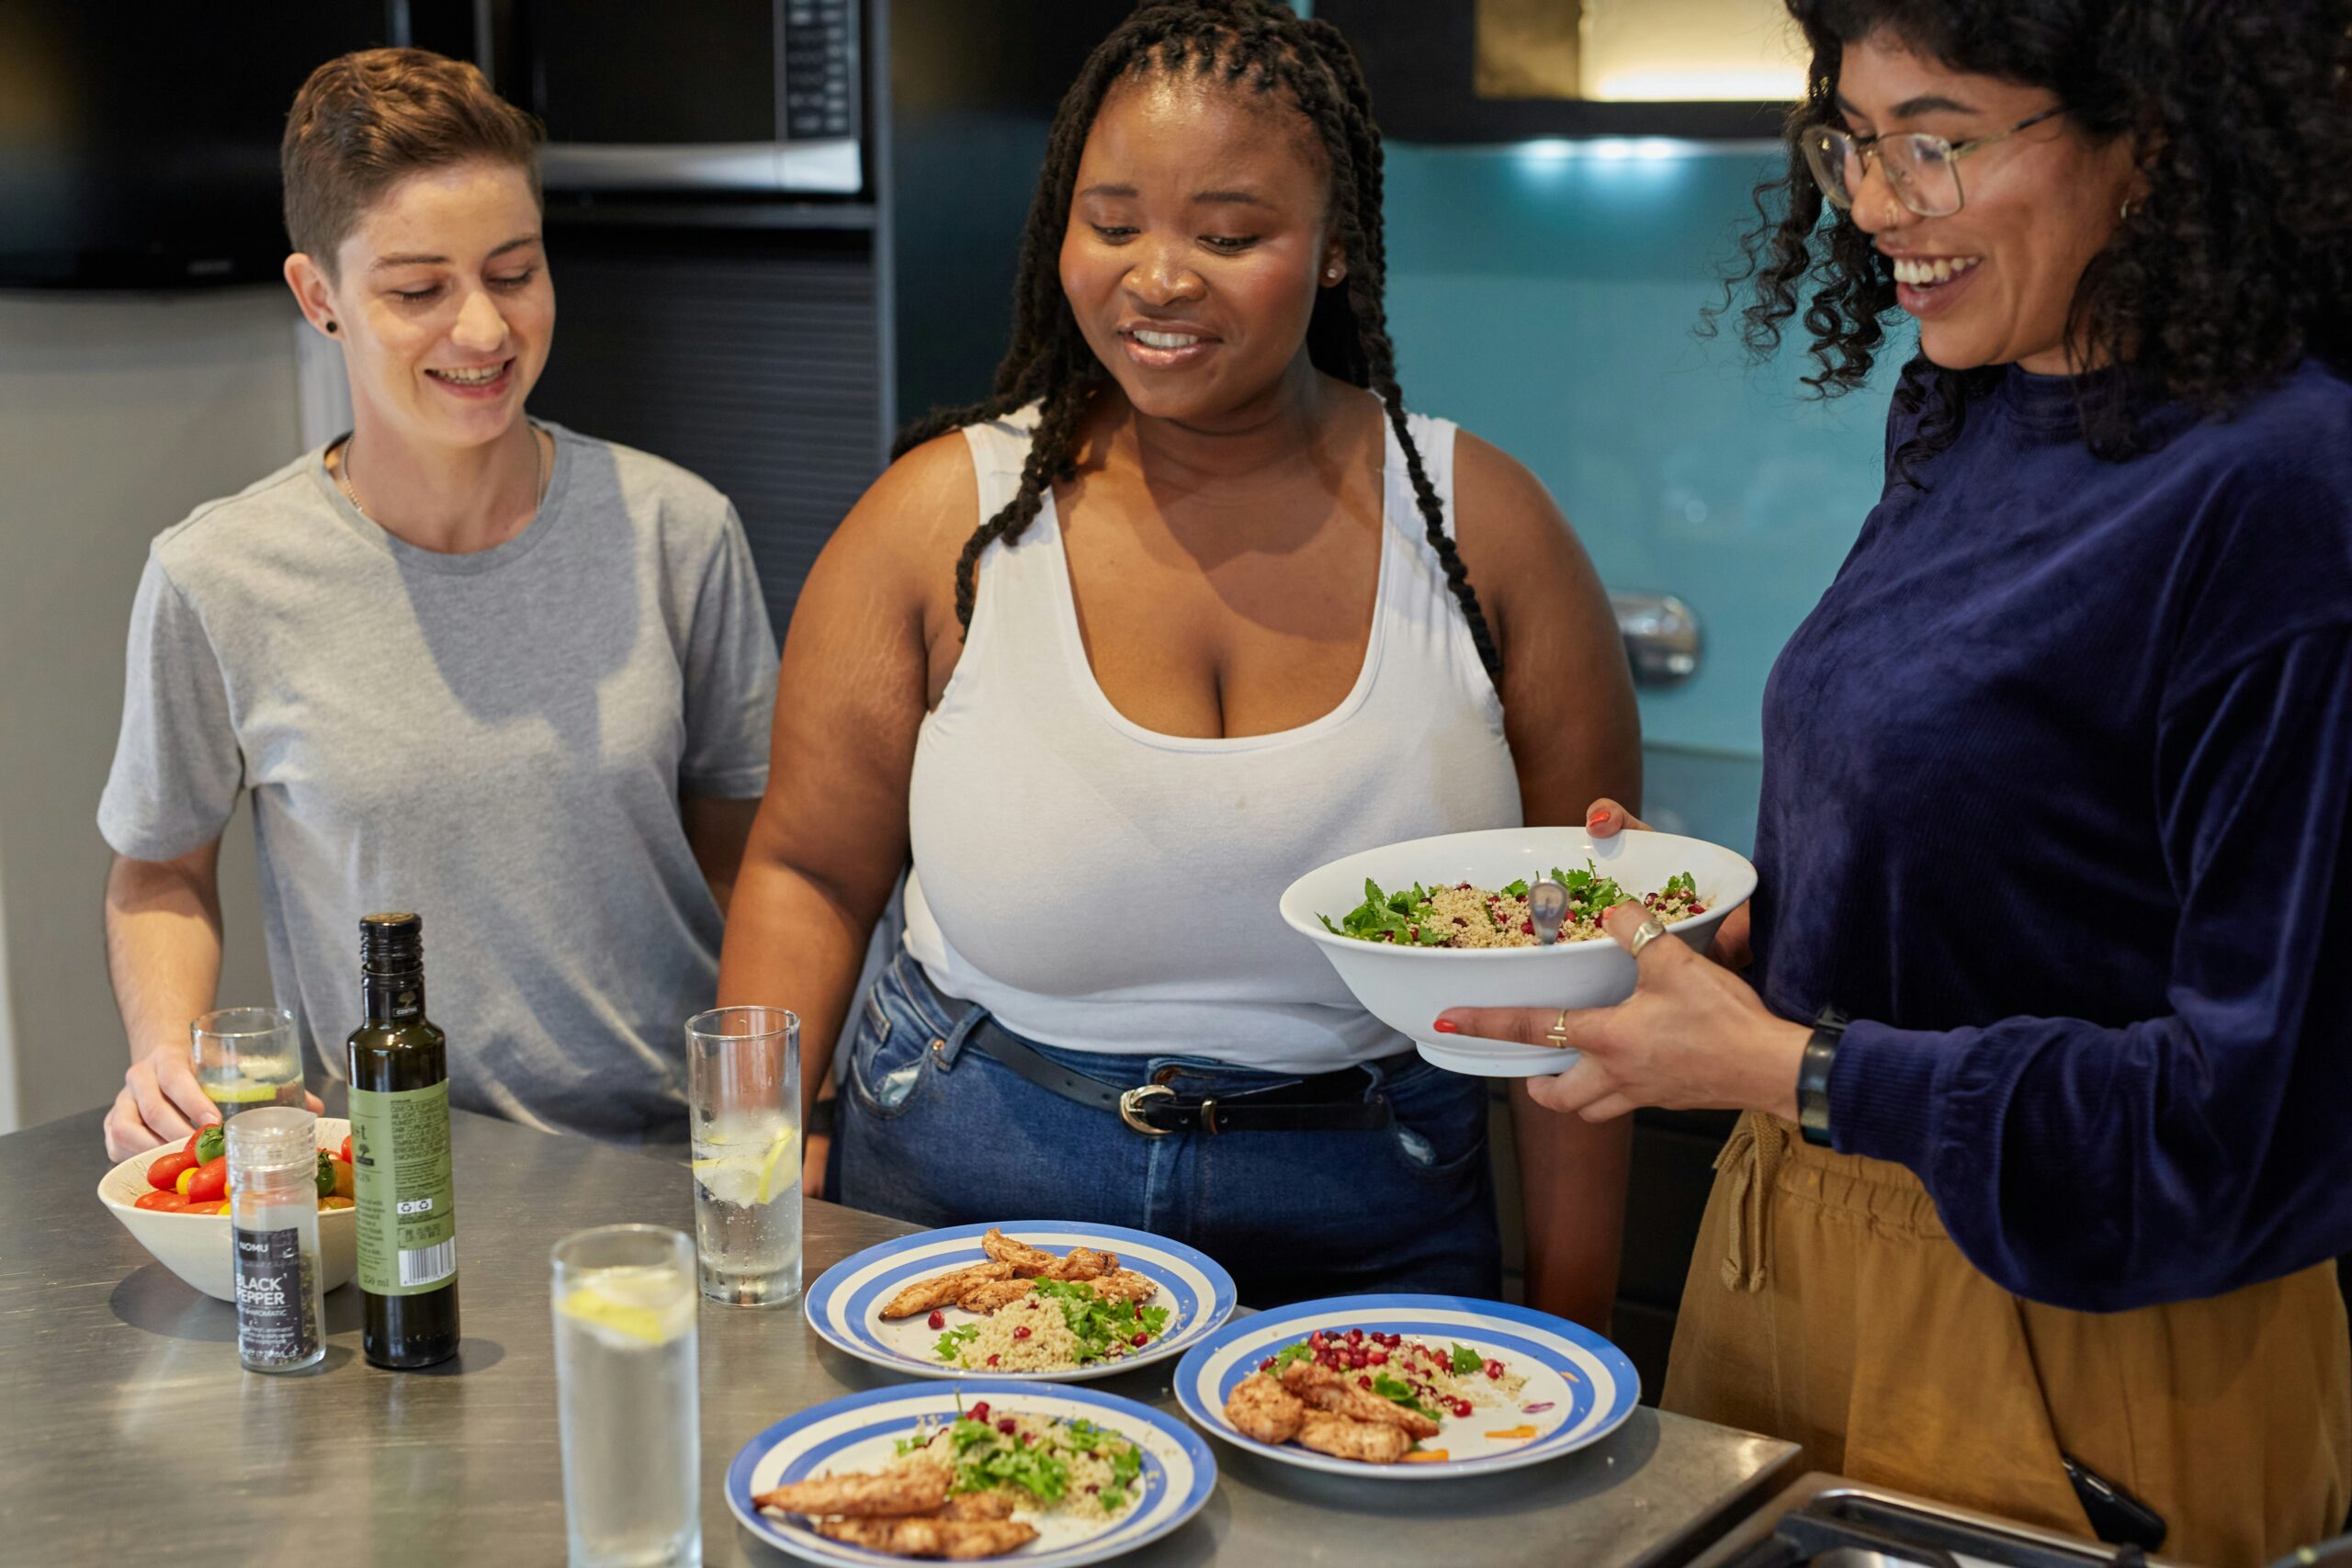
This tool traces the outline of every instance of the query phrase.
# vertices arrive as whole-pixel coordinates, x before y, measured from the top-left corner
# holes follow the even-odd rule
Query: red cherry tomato
[[[336,1156],[347,1165],[352,1161],[352,1137],[347,1134],[343,1141]]]
[[[171,1213],[185,1212],[187,1206],[187,1200],[175,1191],[166,1190],[155,1190],[144,1194],[136,1201],[134,1206],[139,1209]]]
[[[176,1152],[162,1156],[148,1167],[146,1176],[151,1187],[165,1190],[174,1189],[180,1173],[191,1168],[195,1163],[191,1156],[184,1152]]]
[[[191,1204],[218,1203],[226,1198],[227,1157],[223,1155],[197,1168],[186,1195]]]

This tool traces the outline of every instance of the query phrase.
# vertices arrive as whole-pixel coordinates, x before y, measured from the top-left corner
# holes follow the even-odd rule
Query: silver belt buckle
[[[1124,1091],[1119,1098],[1118,1112],[1122,1120],[1128,1127],[1141,1134],[1155,1137],[1169,1135],[1172,1130],[1158,1128],[1142,1120],[1138,1109],[1144,1100],[1151,1099],[1175,1099],[1175,1090],[1164,1084],[1147,1083]]]

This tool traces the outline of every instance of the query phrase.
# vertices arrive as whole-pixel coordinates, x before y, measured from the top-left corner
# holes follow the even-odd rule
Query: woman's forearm
[[[1550,1112],[1531,1101],[1521,1082],[1512,1082],[1510,1102],[1524,1213],[1527,1303],[1606,1334],[1616,1288],[1623,1229],[1631,1140],[1631,1118],[1596,1123]]]
[[[789,1008],[800,1020],[801,1102],[804,1124],[830,1066],[880,905],[848,897],[780,860],[761,855],[755,846],[744,858],[733,892],[720,965],[718,999],[720,1005],[765,1005]]]

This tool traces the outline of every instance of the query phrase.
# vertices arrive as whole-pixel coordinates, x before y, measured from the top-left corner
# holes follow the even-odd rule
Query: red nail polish
[[[1433,1027],[1436,1032],[1443,1033],[1454,1033],[1459,1032],[1458,1026],[1450,1021],[1442,1018],[1434,1021]]]
[[[1600,810],[1593,813],[1588,820],[1588,829],[1596,828],[1605,823],[1609,818],[1609,815],[1606,810]]]

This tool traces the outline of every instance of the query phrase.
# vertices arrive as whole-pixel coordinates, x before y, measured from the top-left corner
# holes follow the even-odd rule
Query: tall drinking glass
[[[689,1067],[693,1166],[702,1294],[715,1301],[740,1305],[781,1306],[796,1302],[801,1288],[801,1147],[797,1016],[783,1009],[736,1005],[698,1014],[685,1025]]]
[[[698,1305],[692,1244],[684,1234],[664,1226],[616,1224],[574,1233],[553,1247],[551,1281],[560,1428],[571,1568],[697,1568],[700,1563],[697,1326]]]
[[[201,1089],[226,1119],[248,1109],[272,1104],[300,1108],[306,1105],[301,1062],[291,1012],[275,1007],[227,1008],[198,1016],[190,1024],[194,1070]]]

